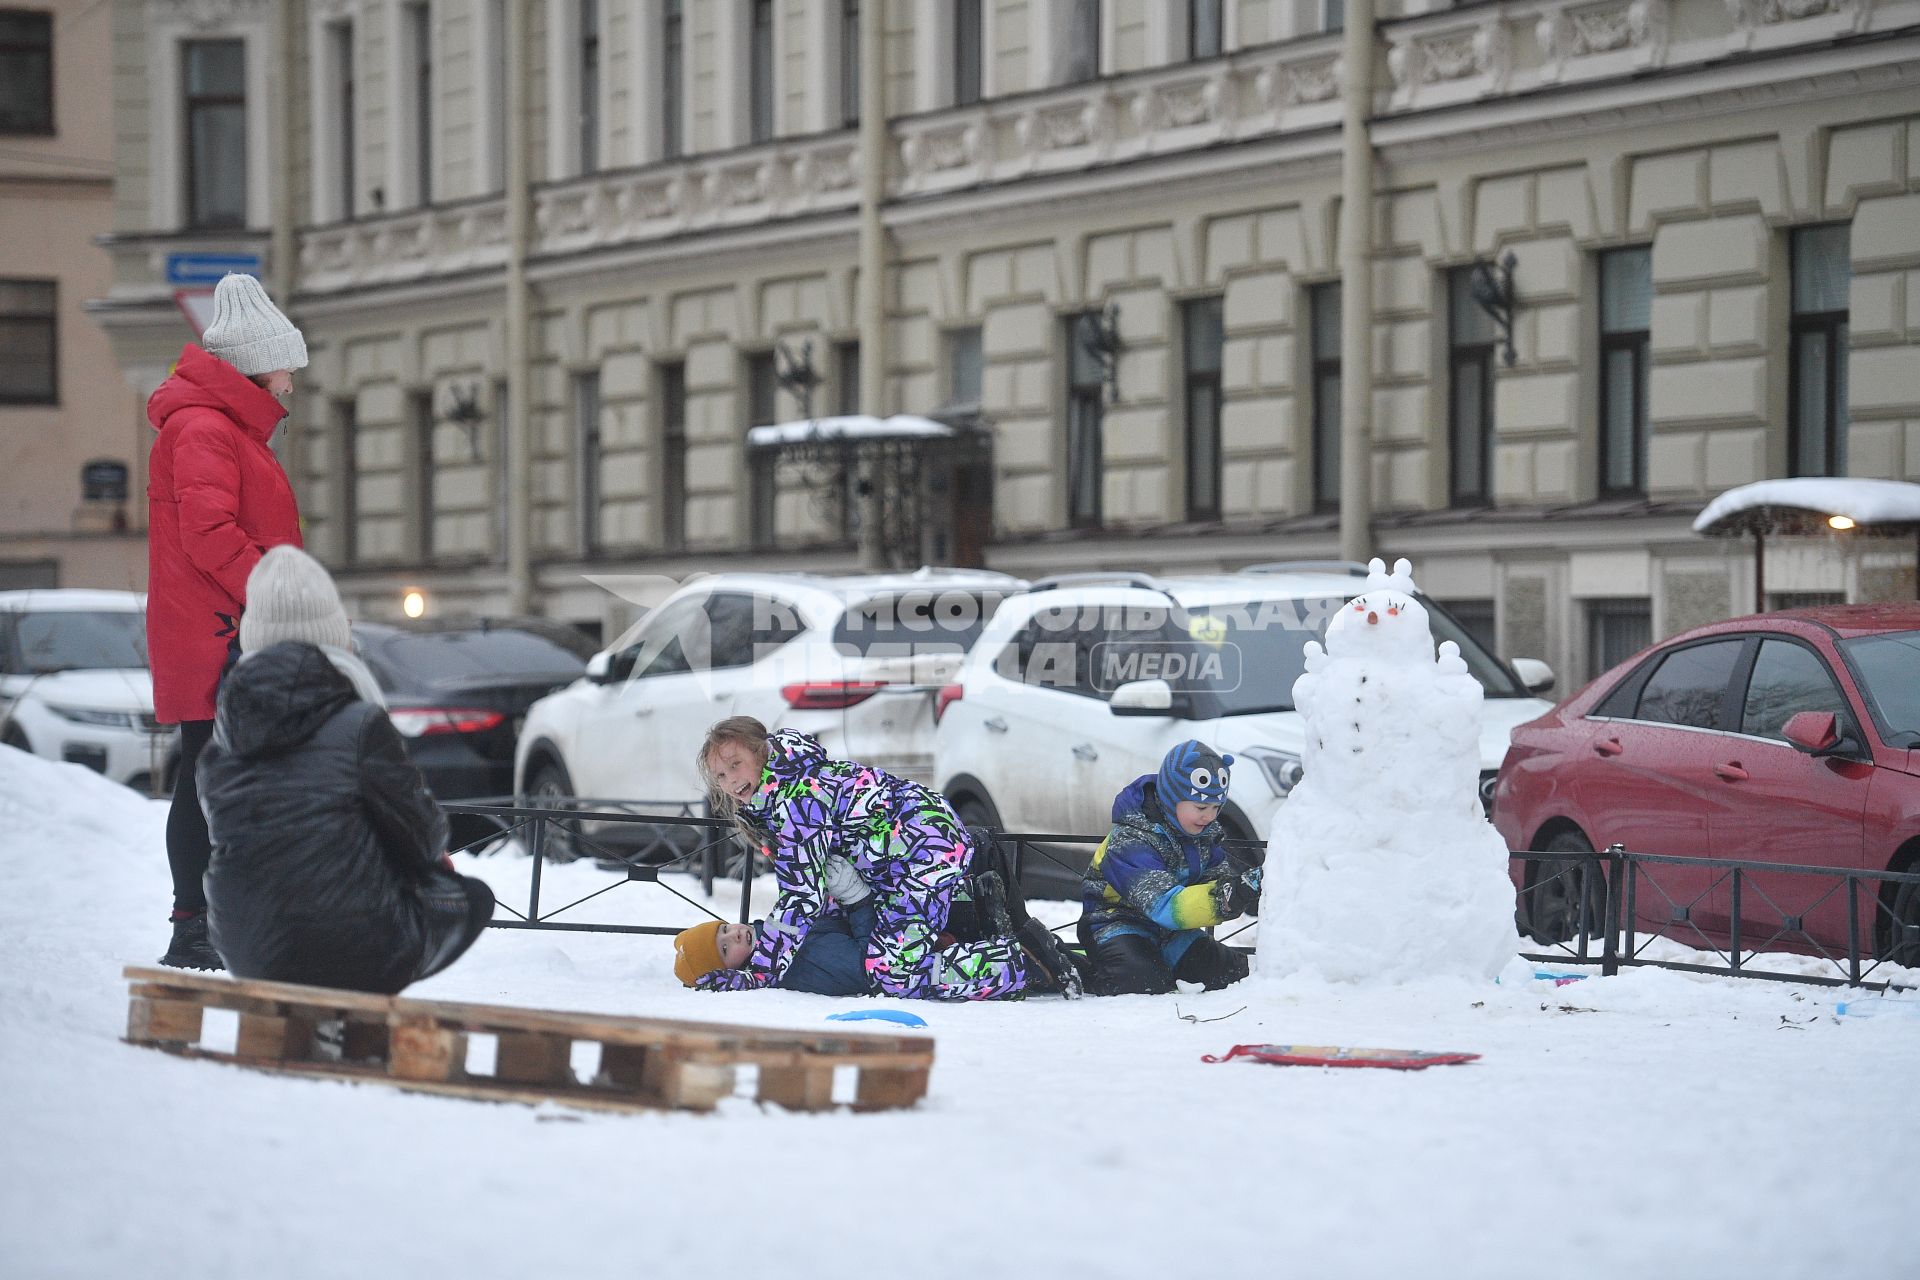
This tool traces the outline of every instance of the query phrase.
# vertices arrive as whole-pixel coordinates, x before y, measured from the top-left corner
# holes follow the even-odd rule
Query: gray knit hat
[[[217,285],[214,296],[214,317],[202,335],[202,349],[232,364],[243,375],[254,376],[278,370],[300,369],[309,363],[303,335],[272,302],[258,279],[245,274],[227,274]]]
[[[282,641],[292,640],[351,649],[351,630],[336,588],[325,568],[305,552],[288,544],[270,548],[251,572],[247,584],[247,597],[239,625],[239,641],[243,653],[252,653]]]

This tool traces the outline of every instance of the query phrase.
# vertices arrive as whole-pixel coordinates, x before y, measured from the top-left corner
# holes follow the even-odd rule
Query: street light
[[[1836,531],[1842,531],[1853,530],[1856,526],[1856,522],[1850,517],[1840,514],[1836,514],[1829,517],[1827,523],[1830,528]]]
[[[426,611],[426,596],[420,589],[409,589],[403,594],[402,605],[402,611],[408,619],[417,619],[422,617]]]

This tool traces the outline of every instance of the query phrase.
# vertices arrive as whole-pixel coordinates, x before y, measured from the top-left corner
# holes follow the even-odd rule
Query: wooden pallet
[[[797,1111],[833,1108],[837,1071],[854,1074],[850,1105],[860,1111],[908,1108],[925,1095],[935,1047],[931,1038],[834,1032],[816,1033],[720,1024],[413,999],[142,967],[127,967],[131,1000],[126,1041],[171,1052],[297,1075],[385,1083],[406,1089],[470,1098],[618,1110],[686,1109],[706,1111],[742,1087],[741,1067],[756,1068],[751,1097]],[[239,1018],[232,1052],[201,1044],[207,1009],[232,1010]],[[468,1070],[469,1044],[473,1036],[492,1037],[495,1050],[491,1074]],[[589,1081],[578,1078],[571,1062],[578,1041],[599,1046],[599,1069]]]

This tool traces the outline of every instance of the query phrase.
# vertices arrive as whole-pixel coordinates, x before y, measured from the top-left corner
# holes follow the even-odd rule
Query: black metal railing
[[[1636,853],[1616,844],[1601,852],[1558,850],[1513,852],[1510,861],[1521,870],[1516,917],[1523,933],[1546,949],[1519,953],[1534,962],[1594,966],[1608,977],[1627,967],[1654,967],[1708,974],[1874,989],[1911,989],[1901,982],[1867,980],[1894,957],[1920,961],[1920,911],[1909,921],[1896,907],[1897,896],[1887,886],[1920,885],[1920,874]],[[567,798],[539,808],[504,800],[448,802],[445,811],[484,819],[493,829],[454,851],[488,847],[517,838],[533,860],[526,911],[500,904],[513,919],[493,921],[496,928],[672,935],[679,927],[590,923],[556,919],[627,883],[650,884],[718,920],[716,912],[659,879],[664,872],[682,871],[697,876],[709,901],[720,876],[740,878],[739,922],[751,920],[751,890],[758,859],[729,823],[706,815],[704,805]],[[1077,882],[1102,837],[1063,834],[995,832],[1023,885],[1036,870],[1054,885]],[[555,908],[541,903],[543,865],[581,857],[625,873],[623,878]],[[1792,910],[1779,906],[1758,879],[1778,875],[1832,882],[1819,897]],[[1809,930],[1807,916],[1839,895],[1847,910],[1844,950]],[[1834,971],[1807,975],[1752,967],[1757,956],[1810,956]],[[1661,937],[1715,956],[1719,965],[1648,956],[1648,946]],[[1704,929],[1696,912],[1724,886],[1728,896],[1728,929],[1722,934]],[[1778,925],[1756,944],[1746,923],[1754,894],[1778,917]],[[1680,867],[1708,874],[1707,884],[1677,898],[1661,876]],[[1229,856],[1247,865],[1264,861],[1266,843],[1256,840],[1225,841]],[[1644,894],[1658,894],[1665,918],[1657,923],[1642,909]],[[1225,944],[1259,923],[1250,918],[1220,936]]]

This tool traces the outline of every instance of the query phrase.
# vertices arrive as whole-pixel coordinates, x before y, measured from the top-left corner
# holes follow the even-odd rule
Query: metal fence
[[[1604,851],[1526,851],[1510,854],[1519,881],[1517,918],[1544,949],[1520,954],[1538,963],[1597,967],[1606,976],[1627,967],[1654,967],[1709,974],[1882,990],[1910,988],[1898,981],[1868,981],[1894,955],[1920,962],[1920,888],[1904,913],[1886,886],[1920,886],[1920,874],[1634,853],[1617,844]],[[499,904],[512,919],[495,919],[494,928],[673,936],[679,927],[575,922],[556,918],[627,884],[651,885],[717,920],[719,914],[660,879],[668,871],[696,875],[710,901],[718,878],[739,877],[738,921],[750,921],[753,874],[759,860],[729,824],[694,804],[569,798],[563,806],[532,807],[505,800],[445,803],[448,814],[474,815],[493,829],[460,848],[480,851],[510,839],[519,841],[533,860],[526,910]],[[1023,884],[1038,870],[1056,882],[1076,880],[1102,837],[1065,834],[995,833]],[[625,877],[557,907],[542,904],[543,866],[585,856]],[[1788,910],[1776,904],[1761,881],[1779,875],[1827,885],[1818,898]],[[1831,901],[1846,910],[1844,948],[1812,931],[1808,917]],[[1830,973],[1791,973],[1752,967],[1756,957],[1809,956]],[[1717,958],[1719,964],[1661,958],[1645,953],[1661,937]],[[1699,909],[1725,891],[1730,925],[1724,934],[1703,929]],[[1225,841],[1228,856],[1249,865],[1265,858],[1264,841]],[[1779,922],[1756,942],[1747,923],[1756,897]],[[1670,872],[1683,868],[1708,878],[1706,884],[1676,897]],[[1225,944],[1258,924],[1255,918],[1219,935]],[[1648,903],[1655,903],[1662,918],[1654,921]]]

